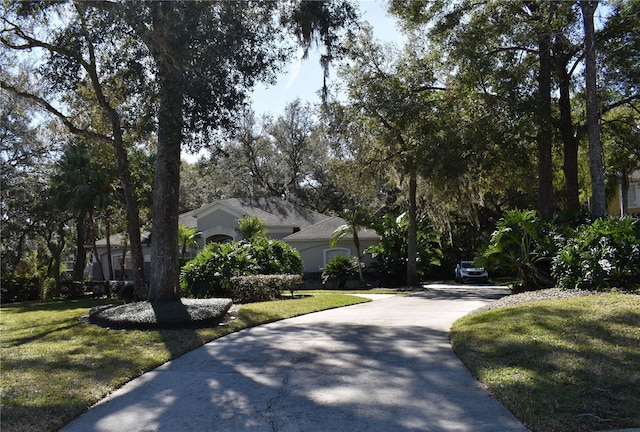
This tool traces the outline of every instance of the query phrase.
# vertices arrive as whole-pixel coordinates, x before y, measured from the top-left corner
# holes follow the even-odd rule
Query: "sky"
[[[319,62],[319,52],[311,50],[307,59],[303,60],[299,58],[289,63],[285,68],[274,85],[268,86],[258,84],[252,96],[252,106],[255,113],[258,118],[265,114],[270,114],[275,117],[283,113],[286,105],[298,98],[302,101],[314,104],[320,103],[320,93],[323,83],[323,72]],[[400,43],[403,38],[394,18],[386,13],[386,0],[359,0],[358,3],[361,14],[361,19],[368,22],[372,26],[375,38],[383,42],[389,42]],[[196,154],[182,153],[182,159],[190,163],[196,162],[201,156],[206,155],[206,150]],[[336,79],[335,67],[331,67],[330,79]]]
[[[319,62],[319,53],[311,51],[307,59],[303,60],[299,58],[290,63],[281,75],[275,85],[268,87],[260,84],[254,92],[252,99],[254,112],[259,116],[269,113],[276,117],[283,112],[286,105],[297,98],[313,104],[320,102],[319,92],[323,83],[323,72]],[[385,42],[394,41],[400,41],[402,37],[393,17],[389,16],[386,12],[385,0],[361,0],[357,2],[362,15],[362,19],[368,22],[373,27],[375,38]],[[335,66],[330,71],[330,79],[336,77]]]

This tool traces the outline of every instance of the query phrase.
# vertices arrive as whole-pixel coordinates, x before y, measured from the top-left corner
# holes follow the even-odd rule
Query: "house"
[[[629,176],[629,186],[627,192],[627,207],[623,215],[622,207],[623,209],[622,200],[622,187],[620,183],[616,188],[614,195],[608,204],[608,213],[611,215],[621,216],[628,215],[640,215],[640,170],[636,170],[631,174]]]
[[[200,234],[198,250],[189,250],[189,257],[194,257],[208,242],[221,242],[242,240],[238,227],[238,220],[247,215],[254,215],[265,221],[265,226],[268,237],[285,241],[300,252],[304,265],[305,273],[319,273],[335,255],[356,256],[356,251],[352,239],[348,235],[335,247],[329,247],[329,240],[335,229],[344,224],[345,219],[329,216],[309,210],[279,198],[230,198],[216,201],[180,215],[179,223],[189,227],[195,227]],[[111,258],[113,265],[115,279],[121,279],[123,267],[126,278],[130,276],[128,271],[131,267],[130,255],[126,254],[123,263],[123,253],[126,249],[123,234],[117,234],[110,237],[111,249]],[[143,230],[142,235],[143,252],[145,263],[145,271],[149,271],[151,256],[151,241],[150,230]],[[108,264],[106,239],[97,240],[97,248],[104,276],[108,276]],[[373,230],[365,229],[359,233],[362,250],[378,242],[379,237]],[[100,267],[94,257],[93,279],[101,279]],[[370,257],[364,257],[365,264],[370,261]]]

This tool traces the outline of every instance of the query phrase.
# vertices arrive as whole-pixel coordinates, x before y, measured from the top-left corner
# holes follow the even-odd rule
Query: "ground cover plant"
[[[212,340],[235,331],[264,323],[321,310],[367,301],[366,299],[340,293],[305,293],[292,299],[243,305],[237,310],[237,318],[225,324],[201,329],[193,328],[149,330],[116,330],[83,323],[81,317],[88,314],[90,309],[113,301],[87,299],[16,303],[2,307],[0,335],[2,366],[0,371],[1,413],[1,426],[3,431],[56,431],[107,394],[137,376]]]
[[[450,335],[455,351],[483,384],[521,420],[531,429],[540,432],[603,430],[640,427],[640,313],[640,296],[634,294],[605,293],[581,297],[535,301],[469,315],[455,322]]]

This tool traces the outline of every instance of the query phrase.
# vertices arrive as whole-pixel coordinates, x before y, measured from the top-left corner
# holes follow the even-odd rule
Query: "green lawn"
[[[538,301],[471,315],[458,320],[452,328],[451,339],[457,353],[482,383],[520,419],[531,429],[540,432],[604,430],[640,427],[640,296],[631,294],[603,294],[575,298]]]
[[[529,427],[536,431],[580,431],[640,427],[640,295],[604,294],[570,299],[540,301],[479,313],[462,318],[455,323],[451,335],[454,348],[477,377]],[[206,342],[234,331],[263,323],[320,310],[366,301],[342,292],[299,292],[296,299],[242,305],[237,319],[226,325],[205,329],[143,331],[133,330],[110,330],[82,323],[78,318],[88,313],[89,308],[105,302],[96,300],[54,301],[4,306],[0,311],[2,431],[34,430],[43,431],[58,429],[108,393],[135,377]]]
[[[3,432],[16,431],[56,431],[110,392],[137,376],[216,338],[251,326],[321,310],[369,301],[363,298],[333,292],[315,294],[293,299],[243,305],[239,310],[237,319],[225,325],[212,328],[150,331],[132,330],[112,330],[82,323],[79,318],[87,314],[90,308],[108,302],[96,300],[52,301],[6,305],[0,309],[1,366],[0,370],[1,412],[1,428]]]

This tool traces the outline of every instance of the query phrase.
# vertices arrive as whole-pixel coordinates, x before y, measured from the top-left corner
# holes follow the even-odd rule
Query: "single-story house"
[[[242,240],[238,227],[238,222],[243,216],[254,215],[265,221],[265,226],[268,237],[285,241],[300,252],[304,265],[305,273],[319,273],[335,255],[356,256],[356,250],[351,237],[347,236],[335,247],[329,247],[329,240],[333,232],[340,226],[346,223],[344,219],[325,215],[299,206],[279,198],[231,198],[216,201],[180,215],[179,223],[189,227],[195,227],[200,234],[198,241],[198,249],[188,250],[188,257],[194,257],[208,242],[221,242]],[[121,233],[110,236],[111,256],[115,279],[122,279],[124,243],[125,238]],[[151,237],[149,228],[142,232],[142,239],[145,269],[148,273],[151,259]],[[102,267],[102,274],[108,277],[107,239],[97,240],[97,249]],[[379,237],[373,230],[365,229],[358,232],[362,250],[378,242]],[[129,276],[127,271],[132,267],[129,253],[124,258],[125,279]],[[98,264],[94,256],[93,279],[102,279]],[[371,257],[362,257],[365,264],[370,263]]]
[[[635,170],[629,177],[627,193],[627,206],[626,211],[623,215],[622,208],[622,187],[620,183],[616,188],[614,195],[608,204],[608,213],[615,216],[636,215],[636,216],[640,215],[640,170]]]

